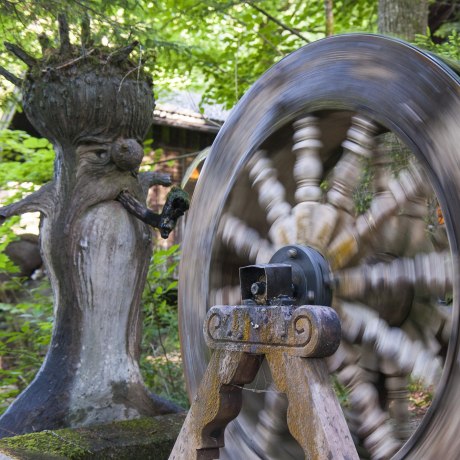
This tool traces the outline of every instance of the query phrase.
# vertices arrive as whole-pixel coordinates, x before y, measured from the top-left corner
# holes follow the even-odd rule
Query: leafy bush
[[[11,182],[22,184],[23,183],[32,183],[36,185],[40,185],[51,180],[53,174],[54,150],[48,140],[31,136],[24,131],[0,130],[0,184],[3,190]]]
[[[178,329],[177,294],[177,283],[176,276],[179,258],[179,248],[177,244],[166,250],[158,249],[153,254],[142,299],[144,316],[143,327],[142,352],[140,362],[144,378],[148,387],[155,393],[173,401],[184,407],[188,407],[188,399],[186,394],[182,366]]]
[[[448,36],[446,41],[439,44],[435,44],[428,36],[422,35],[417,35],[414,41],[415,45],[434,53],[439,56],[447,59],[457,61],[456,64],[449,61],[449,65],[453,65],[457,67],[456,71],[460,69],[458,61],[460,61],[460,37],[459,33],[454,29]]]
[[[38,370],[46,353],[51,336],[52,322],[52,302],[48,280],[30,283],[25,296],[24,284],[25,280],[8,276],[17,272],[17,268],[4,252],[5,248],[18,237],[13,230],[19,226],[20,217],[12,217],[0,226],[0,276],[8,281],[2,281],[0,288],[0,357],[0,413],[4,411],[15,396],[29,384]],[[0,187],[4,194],[2,205],[20,199],[26,194],[52,178],[54,152],[50,143],[45,139],[35,138],[22,131],[0,130]],[[17,294],[21,301],[16,304],[6,303],[5,290]]]
[[[16,396],[31,382],[42,363],[50,342],[53,317],[53,307],[48,280],[44,280],[29,291],[29,296],[26,301],[16,304],[0,303],[0,414],[4,411]],[[16,289],[25,290],[18,279],[14,279]]]

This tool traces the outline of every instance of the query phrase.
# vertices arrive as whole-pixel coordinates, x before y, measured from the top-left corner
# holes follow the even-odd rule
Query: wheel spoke
[[[271,160],[267,157],[266,152],[260,150],[254,154],[248,163],[247,168],[252,185],[257,190],[259,203],[266,212],[266,217],[270,226],[269,237],[278,245],[284,245],[294,242],[294,235],[292,235],[291,214],[291,205],[285,201],[285,197],[286,193],[283,185],[278,179],[278,173]]]
[[[388,360],[394,363],[398,371],[404,374],[410,374],[415,377],[422,380],[427,387],[433,386],[438,382],[442,367],[442,359],[432,353],[426,348],[421,340],[412,341],[402,329],[388,326],[388,324],[367,308],[356,304],[342,302],[341,315],[343,336],[350,342],[372,346],[375,353],[383,359]]]
[[[280,458],[281,453],[280,448],[288,432],[287,417],[288,402],[285,394],[279,392],[272,383],[268,388],[264,400],[264,407],[259,413],[255,433],[255,437],[256,445],[260,446],[261,450],[267,458]]]
[[[361,342],[361,351],[359,355],[348,346],[343,342],[336,354],[328,359],[328,364],[331,372],[336,372],[337,380],[348,389],[348,402],[352,408],[346,412],[351,419],[350,429],[356,425],[355,431],[363,440],[363,444],[371,454],[371,458],[389,458],[410,435],[408,404],[408,374],[401,371],[391,359],[383,358],[374,352],[374,342],[362,343],[363,331],[363,324],[362,317],[367,318],[363,323],[369,322],[376,316],[363,307],[351,315],[347,312],[354,311],[358,307],[347,304],[341,304],[338,309],[346,320],[343,323],[345,341]],[[381,375],[385,376],[384,387],[377,385]],[[387,410],[382,407],[382,390],[384,394],[384,400]]]
[[[378,393],[373,384],[368,381],[366,377],[366,373],[357,365],[349,365],[337,373],[337,378],[342,385],[349,390],[348,398],[352,411],[353,416],[356,420],[357,424],[357,434],[363,441],[364,446],[374,459],[389,458],[400,448],[401,442],[396,439],[394,435],[394,430],[388,415],[380,406]]]
[[[323,173],[323,166],[319,152],[323,145],[320,139],[321,135],[317,118],[309,116],[298,120],[293,124],[294,130],[293,143],[292,152],[296,155],[296,160],[293,173],[296,183],[296,189],[295,196],[296,202],[300,204],[304,203],[317,202],[322,198],[322,192],[320,187],[320,183]]]
[[[292,151],[296,157],[293,174],[295,179],[296,185],[295,199],[297,203],[293,210],[296,233],[296,243],[301,244],[308,245],[322,249],[321,235],[318,229],[325,225],[318,219],[321,219],[321,213],[316,212],[320,207],[318,204],[323,195],[320,185],[323,173],[323,165],[320,156],[320,150],[323,144],[320,139],[321,132],[318,126],[318,121],[316,117],[305,117],[293,123],[294,131],[293,144]]]
[[[376,126],[370,121],[360,116],[354,116],[352,119],[352,124],[347,133],[347,138],[342,144],[344,152],[341,158],[334,168],[332,179],[331,187],[327,193],[327,202],[339,209],[343,210],[350,214],[354,214],[355,206],[353,199],[353,192],[363,172],[363,168],[368,166],[367,161],[372,157],[374,146],[374,137],[376,130]]]
[[[356,232],[363,239],[367,239],[374,246],[391,253],[410,256],[420,252],[426,252],[433,249],[434,237],[427,238],[427,235],[434,236],[429,224],[435,220],[435,209],[431,203],[437,202],[433,191],[428,185],[428,180],[420,166],[414,158],[410,159],[410,151],[403,146],[394,134],[388,133],[383,136],[383,141],[380,145],[375,160],[376,189],[375,202],[371,202],[370,211],[357,219]],[[390,199],[394,202],[385,209],[385,203],[379,210],[379,204],[385,201],[385,197]]]
[[[387,135],[378,136],[377,145],[372,161],[373,177],[372,179],[374,192],[377,194],[388,190],[388,183],[391,179],[392,175],[392,165],[391,154],[393,149],[389,150],[386,146],[387,140]],[[392,140],[397,139],[392,133],[391,135]]]
[[[248,226],[240,219],[228,213],[222,215],[219,231],[223,243],[234,251],[240,257],[247,260],[252,263],[257,262],[267,263],[272,255],[275,251],[275,249],[268,240],[262,238],[256,230]]]
[[[383,296],[387,294],[399,295],[410,287],[417,298],[427,296],[444,298],[446,294],[452,292],[452,265],[449,252],[432,252],[425,254],[418,254],[412,258],[398,258],[388,263],[364,264],[357,267],[342,270],[334,274],[337,289],[336,294],[342,298],[363,300],[376,295]]]
[[[430,302],[420,302],[414,301],[410,316],[411,324],[417,328],[416,331],[420,331],[424,338],[424,342],[431,344],[431,349],[437,352],[442,348],[447,346],[449,341],[452,329],[452,306],[444,303],[444,300],[437,299]]]
[[[410,425],[409,402],[409,391],[408,389],[410,381],[408,374],[400,371],[392,361],[382,360],[380,365],[380,369],[385,377],[386,405],[388,408],[388,412],[395,427],[394,433],[398,440],[405,442],[410,436],[412,432]]]
[[[408,385],[410,376],[422,380],[427,388],[432,386],[439,380],[442,364],[441,359],[427,348],[425,342],[411,340],[400,328],[391,328],[373,312],[364,306],[342,302],[338,307],[342,322],[342,331],[345,341],[360,345],[361,354],[354,363],[342,348],[341,359],[329,358],[329,362],[336,362],[330,369],[335,370],[338,381],[348,389],[348,400],[352,410],[352,415],[358,422],[357,434],[363,439],[363,444],[370,453],[372,458],[389,458],[409,437],[412,432],[409,414],[409,396]]]
[[[333,232],[336,228],[340,229],[335,236],[328,251],[329,262],[333,268],[341,266],[357,254],[359,241],[351,229],[354,223],[355,205],[353,198],[353,192],[357,184],[367,168],[374,149],[374,138],[376,127],[371,121],[359,116],[353,116],[352,124],[347,133],[347,138],[342,144],[344,153],[334,168],[332,175],[331,186],[327,194],[327,204],[336,210],[335,223],[329,226],[329,232]],[[329,233],[329,238],[333,235]]]
[[[389,180],[387,190],[377,193],[372,200],[368,210],[363,214],[357,217],[355,224],[344,228],[331,243],[329,250],[331,265],[336,269],[345,266],[358,252],[360,242],[367,240],[374,235],[378,238],[382,228],[383,223],[391,217],[405,212],[411,215],[423,215],[427,212],[426,199],[426,188],[427,180],[419,165],[412,161],[408,166],[400,172],[398,177]],[[394,236],[398,238],[399,234]]]

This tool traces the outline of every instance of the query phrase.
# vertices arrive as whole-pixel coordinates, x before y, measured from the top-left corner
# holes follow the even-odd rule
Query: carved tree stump
[[[41,212],[41,250],[55,298],[55,324],[48,354],[37,376],[0,419],[0,437],[67,426],[80,426],[92,423],[161,414],[177,410],[177,406],[149,393],[143,383],[138,364],[140,333],[140,301],[151,253],[151,228],[137,217],[161,228],[164,237],[188,205],[177,191],[171,199],[169,214],[157,216],[143,206],[148,188],[155,183],[169,185],[169,178],[149,173],[138,173],[143,154],[141,143],[151,123],[154,104],[151,80],[128,59],[136,43],[116,51],[94,47],[88,40],[79,47],[70,44],[66,19],[60,16],[60,50],[45,49],[43,59],[35,59],[16,46],[7,44],[7,48],[28,64],[29,68],[23,83],[3,69],[1,73],[23,89],[23,108],[35,128],[53,143],[56,153],[54,180],[23,200],[0,210],[3,220],[12,215],[37,210]]]

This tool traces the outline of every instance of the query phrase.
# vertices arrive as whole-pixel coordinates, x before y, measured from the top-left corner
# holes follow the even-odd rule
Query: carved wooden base
[[[313,460],[336,459],[359,459],[352,438],[335,394],[330,384],[328,369],[323,359],[298,357],[282,352],[270,352],[266,357],[277,389],[287,395],[289,403],[287,410],[287,421],[290,432],[302,447],[306,458]],[[224,446],[224,431],[227,424],[237,416],[241,408],[243,385],[250,383],[255,377],[265,356],[235,351],[216,350],[213,355],[170,457],[170,460],[209,460],[219,458],[219,449]]]

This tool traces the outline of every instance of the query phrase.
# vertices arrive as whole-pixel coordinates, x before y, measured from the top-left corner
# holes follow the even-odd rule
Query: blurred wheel
[[[364,35],[342,35],[316,42],[288,56],[262,76],[233,111],[214,144],[201,174],[188,218],[180,271],[180,328],[183,358],[190,396],[195,394],[210,356],[201,333],[206,312],[212,305],[239,303],[238,267],[258,262],[267,263],[278,248],[295,243],[316,249],[327,261],[331,270],[325,282],[333,291],[332,305],[342,318],[343,344],[328,363],[360,455],[364,458],[455,458],[460,450],[460,440],[456,434],[460,407],[458,348],[458,265],[460,174],[460,90],[459,77],[441,61],[402,42],[380,36]],[[301,458],[299,447],[289,434],[284,420],[287,403],[272,385],[267,367],[260,372],[253,389],[246,390],[243,411],[226,431],[226,447],[221,458]]]

